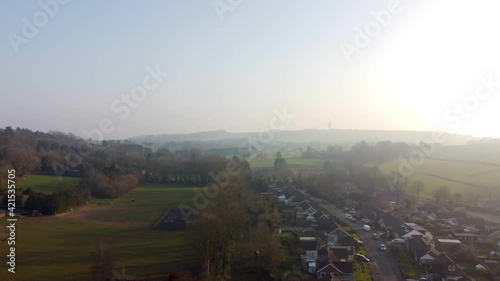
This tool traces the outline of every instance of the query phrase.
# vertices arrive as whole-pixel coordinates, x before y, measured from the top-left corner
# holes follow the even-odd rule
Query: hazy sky
[[[26,127],[35,130],[59,130],[83,136],[85,131],[99,129],[106,138],[121,138],[144,134],[192,132],[221,129],[238,132],[267,129],[273,116],[273,108],[296,115],[284,129],[327,128],[330,119],[332,128],[347,129],[431,130],[442,129],[458,133],[500,137],[500,40],[498,36],[500,1],[399,1],[295,1],[248,0],[188,1],[71,1],[41,0],[37,1],[0,1],[0,8],[0,126]],[[157,69],[169,73],[168,78],[156,75],[157,81],[150,73]]]

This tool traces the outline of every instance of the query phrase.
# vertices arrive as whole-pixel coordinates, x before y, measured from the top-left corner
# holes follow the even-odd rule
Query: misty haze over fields
[[[0,155],[0,281],[372,281],[500,281],[500,40],[498,35],[500,2],[492,0],[463,1],[359,0],[317,1],[217,0],[203,1],[61,0],[0,1]]]

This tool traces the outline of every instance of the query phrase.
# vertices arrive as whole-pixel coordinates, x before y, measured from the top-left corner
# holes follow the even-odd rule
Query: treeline
[[[414,146],[401,142],[394,143],[390,141],[380,141],[373,145],[370,144],[365,141],[361,141],[353,145],[349,150],[344,150],[340,145],[328,145],[325,150],[319,149],[309,146],[302,152],[302,156],[306,158],[324,158],[329,159],[333,158],[346,159],[350,159],[357,162],[369,162],[367,161],[383,162],[401,157],[407,157],[413,147]]]
[[[273,226],[282,221],[278,210],[273,203],[253,193],[242,176],[238,179],[232,178],[230,183],[217,197],[213,198],[194,221],[190,229],[193,237],[194,244],[201,267],[198,280],[205,281],[217,281],[230,280],[235,268],[246,268],[251,264],[260,271],[272,274],[277,270],[284,258],[285,250],[277,236],[273,232]],[[254,243],[256,247],[247,248],[248,243]]]
[[[15,208],[21,212],[32,213],[33,211],[37,211],[41,214],[46,215],[51,215],[63,212],[87,203],[91,200],[91,189],[82,182],[74,186],[63,185],[60,191],[49,194],[37,192],[33,192],[30,188],[26,189],[21,189],[23,188],[16,189],[16,193]],[[8,206],[8,194],[6,190],[3,190],[1,194],[2,198],[2,206]]]
[[[120,175],[114,179],[108,176],[101,172],[94,170],[90,170],[84,182],[88,185],[92,195],[97,197],[108,198],[116,198],[134,188],[138,185],[138,179],[137,175],[132,174]]]
[[[183,148],[173,151],[163,148],[154,151],[150,148],[127,141],[103,141],[98,143],[90,140],[84,140],[73,135],[56,132],[43,133],[24,129],[7,127],[0,130],[0,169],[5,170],[14,168],[18,177],[32,173],[59,176],[57,177],[72,176],[84,178],[85,184],[90,188],[91,196],[115,198],[135,187],[141,182],[164,183],[173,183],[197,186],[205,185],[210,182],[217,172],[224,170],[230,160],[223,156],[204,153],[198,148],[187,149]],[[251,168],[247,162],[236,158],[243,171],[247,171]],[[0,173],[0,183],[5,186],[6,175]]]
[[[83,185],[79,185],[73,188],[69,188],[55,192],[51,194],[39,193],[31,193],[26,200],[24,208],[30,211],[38,211],[45,215],[50,215],[64,212],[81,205],[88,203],[91,199],[91,193],[88,187]]]
[[[309,173],[302,180],[302,176],[297,180],[298,184],[307,189],[309,193],[318,197],[332,201],[337,200],[339,195],[344,194],[346,192],[355,191],[349,189],[355,189],[370,194],[377,191],[381,191],[387,189],[387,183],[383,174],[379,171],[377,167],[367,167],[355,165],[343,162],[335,162],[335,164],[328,164],[323,171],[319,172]]]

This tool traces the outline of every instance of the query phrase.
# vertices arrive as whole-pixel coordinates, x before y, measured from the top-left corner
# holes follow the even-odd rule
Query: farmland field
[[[287,162],[288,166],[299,166],[322,167],[325,161],[327,161],[330,159],[310,158],[304,158],[301,152],[295,151],[282,151],[282,156]],[[274,167],[274,162],[276,158],[276,149],[271,151],[265,151],[266,159],[253,159],[249,162],[252,168],[267,168]]]
[[[35,192],[52,193],[66,186],[74,186],[79,183],[81,179],[76,177],[61,177],[59,180],[58,177],[53,176],[39,175],[29,175],[19,179],[17,185],[17,189],[22,188],[25,190],[28,188]]]
[[[154,230],[151,225],[168,209],[178,207],[178,203],[192,204],[193,188],[168,185],[143,185],[133,190],[124,196],[105,205],[93,205],[80,208],[71,212],[51,217],[24,217],[18,220],[16,229],[17,249],[16,280],[76,280],[90,280],[91,254],[95,249],[99,238],[106,238],[114,252],[116,268],[126,267],[127,274],[138,277],[143,276],[163,276],[173,269],[193,266],[194,260],[193,248],[189,240],[188,230],[168,231]],[[0,243],[0,252],[7,253],[7,243]],[[6,271],[5,261],[0,269]],[[4,219],[1,228],[6,229]]]
[[[426,159],[422,165],[415,167],[415,171],[409,176],[410,184],[416,180],[420,180],[426,185],[420,196],[427,198],[432,197],[432,191],[441,186],[446,185],[449,187],[452,193],[461,193],[465,195],[468,189],[478,189],[481,187],[495,187],[500,186],[500,167],[485,164],[431,159]],[[393,160],[379,166],[380,170],[385,173],[397,170],[401,160]]]
[[[432,156],[433,158],[442,159],[483,163],[488,163],[493,164],[500,165],[500,144],[491,143],[493,144],[474,144],[468,145],[446,146],[439,147]]]

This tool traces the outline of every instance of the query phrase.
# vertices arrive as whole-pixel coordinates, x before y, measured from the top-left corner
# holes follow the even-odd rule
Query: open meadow
[[[418,180],[422,181],[425,185],[424,190],[420,193],[420,197],[427,198],[432,198],[434,189],[445,185],[449,187],[452,194],[457,193],[464,195],[471,190],[476,190],[480,191],[482,187],[496,187],[500,186],[500,166],[496,166],[472,162],[466,162],[446,160],[426,159],[421,166],[415,166],[415,171],[409,176],[410,186],[414,182]],[[393,160],[380,165],[379,168],[383,173],[389,173],[397,170],[401,160]],[[409,193],[415,195],[411,188],[407,188]]]
[[[78,184],[81,179],[76,177],[61,177],[42,175],[30,175],[18,179],[16,188],[18,189],[22,188],[24,190],[30,188],[33,192],[52,193],[64,187],[70,187]]]
[[[293,167],[297,167],[301,166],[308,167],[323,167],[323,164],[330,159],[318,158],[304,158],[301,152],[297,151],[288,151],[284,150],[286,151],[281,151],[282,156],[287,162],[288,166]],[[254,158],[249,161],[251,168],[255,169],[264,168],[269,168],[274,167],[274,162],[276,158],[277,150],[270,150],[263,152],[266,156],[266,159],[262,159]]]
[[[485,143],[483,144],[470,144],[466,145],[444,146],[439,147],[432,156],[433,158],[469,162],[487,163],[490,164],[500,165],[500,143]]]
[[[192,204],[193,188],[182,186],[146,184],[136,188],[122,197],[111,201],[98,201],[103,204],[91,204],[57,216],[23,217],[18,220],[16,227],[16,280],[35,280],[39,281],[52,280],[66,280],[85,281],[90,280],[90,270],[92,263],[91,254],[95,249],[99,238],[104,238],[109,242],[114,254],[116,268],[126,267],[126,274],[137,277],[144,276],[164,276],[171,270],[182,268],[191,268],[194,263],[194,254],[187,230],[169,231],[152,229],[153,224],[170,208],[176,208],[181,203]],[[0,249],[2,253],[7,253],[7,243],[1,242]],[[6,264],[2,263],[2,271],[6,271]],[[1,228],[5,229],[5,220],[3,220]]]

